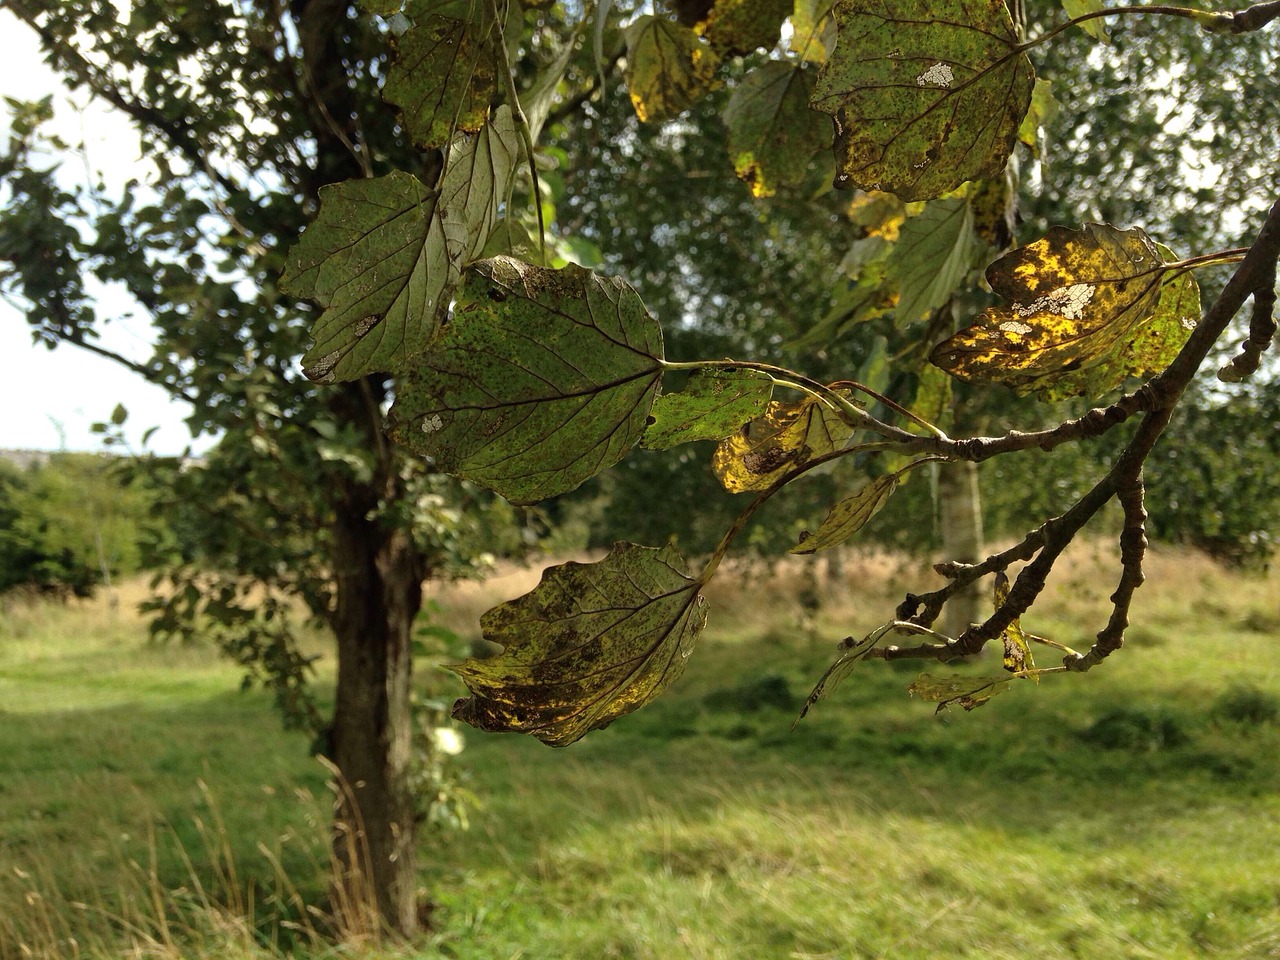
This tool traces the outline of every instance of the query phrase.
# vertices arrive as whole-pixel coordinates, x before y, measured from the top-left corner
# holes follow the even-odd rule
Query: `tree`
[[[1192,379],[1247,298],[1256,306],[1248,340],[1221,376],[1251,376],[1276,327],[1270,316],[1280,242],[1280,201],[1272,209],[1250,247],[1182,259],[1139,228],[1060,227],[990,262],[985,279],[1003,303],[984,307],[958,332],[919,338],[930,365],[965,383],[993,383],[1050,400],[1104,396],[1133,379],[1145,381],[1135,393],[1048,428],[955,440],[919,412],[849,378],[826,382],[758,360],[668,361],[659,324],[627,283],[580,267],[548,267],[544,243],[488,242],[514,168],[486,162],[483,182],[464,173],[505,138],[522,140],[535,182],[545,82],[521,97],[504,43],[482,42],[503,29],[496,7],[422,16],[401,39],[401,68],[410,71],[447,36],[467,54],[461,74],[435,65],[435,95],[410,97],[392,69],[387,91],[420,143],[451,143],[438,191],[398,175],[334,187],[290,259],[285,278],[299,294],[319,299],[344,326],[312,373],[324,380],[386,369],[400,376],[391,435],[444,469],[524,504],[566,493],[639,446],[661,449],[701,439],[718,442],[712,467],[727,490],[754,494],[702,569],[693,572],[674,549],[618,544],[602,562],[554,567],[532,593],[486,613],[481,625],[504,652],[456,668],[472,693],[455,707],[455,716],[486,729],[520,731],[561,746],[644,705],[678,676],[707,617],[701,591],[748,520],[766,501],[818,466],[874,457],[879,465],[791,549],[804,555],[845,542],[879,510],[910,471],[931,462],[969,462],[1096,437],[1137,419],[1118,459],[1075,504],[997,555],[942,564],[948,585],[923,595],[909,594],[889,621],[859,640],[852,637],[809,701],[820,700],[863,658],[959,660],[1000,639],[1007,673],[982,680],[921,677],[911,689],[925,699],[973,708],[1016,680],[1090,669],[1121,646],[1146,547],[1143,467]],[[895,204],[926,204],[904,223],[916,242],[899,244],[866,294],[888,293],[894,311],[937,319],[956,287],[938,277],[967,273],[976,223],[1005,221],[1011,194],[1002,182],[1019,140],[1034,143],[1047,105],[1029,54],[1075,26],[1101,37],[1100,18],[1151,13],[1188,19],[1208,33],[1230,36],[1260,30],[1280,15],[1280,5],[1264,2],[1234,15],[1160,6],[1146,11],[1071,4],[1079,16],[1025,41],[1005,4],[846,3],[827,10],[796,10],[789,58],[760,62],[738,81],[727,120],[730,152],[739,175],[760,194],[803,181],[809,155],[821,147],[810,106],[834,119],[835,185]],[[625,28],[629,96],[641,121],[672,121],[711,90],[724,57],[775,47],[788,7],[713,5],[637,16]],[[1113,612],[1089,652],[1066,651],[1060,667],[1037,667],[1020,622],[1067,544],[1113,499],[1125,515]],[[993,577],[994,613],[951,637],[932,626],[958,592]],[[429,309],[416,312],[365,300],[384,284],[430,283]],[[429,264],[397,265],[396,218],[411,208]],[[1224,263],[1241,264],[1203,317],[1193,268]],[[663,394],[666,376],[694,371],[683,390]],[[913,647],[881,643],[894,634],[925,638]],[[442,239],[462,211],[453,250]],[[450,186],[460,160],[467,188]],[[809,58],[823,63],[815,80],[805,70]],[[774,390],[793,390],[796,400],[774,400]],[[482,104],[505,100],[491,115]]]
[[[459,505],[491,503],[487,493],[440,476],[384,439],[391,379],[376,373],[317,388],[298,371],[314,312],[278,284],[284,250],[303,228],[324,186],[377,169],[408,168],[429,179],[440,168],[440,152],[413,148],[379,100],[376,83],[389,58],[385,29],[336,0],[178,5],[142,0],[123,12],[110,1],[5,0],[3,6],[37,33],[48,60],[70,85],[112,104],[134,121],[149,165],[117,196],[100,187],[70,188],[44,156],[63,157],[70,148],[41,135],[50,103],[18,104],[0,175],[7,198],[0,219],[0,285],[25,311],[36,341],[106,354],[190,403],[192,433],[219,432],[224,438],[203,467],[182,473],[177,493],[200,514],[186,514],[190,565],[171,572],[172,593],[158,611],[160,629],[191,630],[198,624],[219,624],[234,653],[264,675],[300,721],[318,719],[304,685],[307,670],[285,617],[295,597],[337,636],[338,676],[333,715],[316,741],[346,783],[335,816],[335,905],[348,928],[381,922],[405,935],[419,927],[411,712],[412,632],[424,578],[466,567],[488,546],[480,521],[459,528],[452,513]],[[154,353],[141,363],[109,352],[96,339],[103,323],[86,287],[91,279],[125,288],[158,329]]]

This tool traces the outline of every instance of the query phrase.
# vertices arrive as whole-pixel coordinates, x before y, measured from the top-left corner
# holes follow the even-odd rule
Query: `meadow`
[[[924,665],[867,664],[794,729],[791,723],[841,637],[874,626],[923,575],[919,564],[874,554],[850,554],[816,616],[803,615],[795,596],[807,567],[728,578],[714,592],[711,624],[684,677],[656,703],[563,751],[523,739],[465,731],[465,785],[482,800],[467,831],[430,830],[424,837],[422,886],[435,902],[432,936],[423,944],[326,943],[323,915],[328,778],[301,734],[283,731],[262,691],[239,692],[239,672],[206,648],[150,645],[132,606],[143,588],[129,585],[115,609],[104,598],[62,606],[9,604],[0,623],[0,957],[449,957],[476,960],[639,958],[1280,958],[1280,595],[1276,577],[1244,576],[1192,554],[1163,550],[1153,556],[1126,649],[1093,672],[1021,683],[980,710],[939,713],[905,693]],[[1084,546],[1025,624],[1032,631],[1082,649],[1104,621],[1113,573],[1105,553]],[[434,589],[435,624],[473,638],[479,610],[531,587],[538,573],[514,569],[487,582]],[[423,684],[441,684],[439,671],[423,669]]]

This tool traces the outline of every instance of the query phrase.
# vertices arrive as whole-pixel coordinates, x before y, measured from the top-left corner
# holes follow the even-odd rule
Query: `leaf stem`
[[[1195,9],[1158,4],[1113,7],[1088,13],[1068,20],[1038,37],[1024,42],[1014,48],[1013,53],[1023,52],[1045,43],[1074,26],[1100,18],[1133,14],[1153,14],[1180,17],[1193,20],[1206,30],[1216,30],[1213,24],[1224,17],[1231,16]]]

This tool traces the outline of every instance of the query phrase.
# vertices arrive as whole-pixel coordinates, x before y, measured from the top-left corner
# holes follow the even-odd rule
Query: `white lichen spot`
[[[444,422],[439,414],[434,414],[422,420],[421,430],[426,434],[430,434],[443,428]]]
[[[304,367],[304,372],[309,379],[321,383],[330,383],[334,381],[333,371],[342,356],[340,351],[334,351],[327,354],[308,366]]]
[[[363,318],[356,323],[353,330],[355,337],[360,338],[364,336],[384,318],[379,315],[375,315]]]
[[[926,157],[919,162],[913,165],[913,169],[921,170],[928,166],[930,162],[930,158]]]
[[[1076,320],[1082,317],[1084,310],[1094,296],[1095,286],[1088,284],[1078,283],[1057,289],[1029,304],[1015,304],[1013,310],[1019,318],[1038,313],[1054,313],[1071,320]]]
[[[950,88],[954,81],[954,72],[950,66],[941,62],[937,62],[916,78],[917,85],[923,87],[929,87]]]
[[[1017,321],[1006,321],[999,324],[999,329],[1004,332],[1020,335],[1025,335],[1031,333],[1033,329],[1031,326]]]

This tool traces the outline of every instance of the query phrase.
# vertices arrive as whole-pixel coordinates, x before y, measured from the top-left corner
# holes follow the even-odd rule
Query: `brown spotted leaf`
[[[505,648],[496,657],[468,660],[452,668],[465,682],[472,695],[457,702],[452,716],[482,730],[527,733],[550,745],[565,746],[650,702],[680,675],[707,618],[707,604],[676,549],[619,544],[601,562],[569,563],[549,569],[532,593],[488,611],[480,621],[485,638]]]
[[[1020,396],[1035,391],[1047,399],[1083,396],[1095,397],[1118,386],[1126,376],[1143,376],[1160,371],[1187,339],[1191,294],[1185,286],[1171,286],[1166,294],[1164,257],[1142,229],[1120,230],[1107,224],[1089,224],[1079,231],[1054,226],[1045,237],[999,258],[986,271],[990,286],[1009,304],[985,310],[971,326],[935,347],[931,361],[963,381],[1003,383]]]
[[[673,119],[713,89],[720,58],[692,29],[661,17],[642,16],[626,29],[627,56],[625,76],[630,98],[638,118],[643,122],[654,123]]]
[[[651,409],[650,420],[641,442],[642,447],[659,450],[698,440],[719,440],[733,433],[765,412],[771,396],[773,383],[768,375],[750,370],[700,370],[691,376],[684,390],[659,396]]]
[[[834,505],[815,533],[810,534],[806,531],[801,537],[799,543],[789,551],[793,554],[809,554],[838,545],[846,541],[865,525],[888,501],[901,481],[901,473],[885,474],[868,482],[858,492]]]
[[[392,409],[393,437],[420,455],[431,457],[438,470],[480,483],[516,503],[531,503],[567,492],[622,458],[640,439],[662,375],[662,331],[631,286],[574,265],[555,271],[499,256],[476,264],[458,293],[454,315],[416,362]]]
[[[791,472],[816,458],[840,449],[852,435],[852,430],[833,407],[812,396],[798,402],[771,402],[764,416],[747,424],[737,433],[721,442],[713,457],[713,469],[725,488],[732,493],[764,490]]]
[[[837,36],[836,48],[821,72],[813,98],[814,107],[834,117],[836,128],[837,187],[889,191],[906,200],[934,199],[955,189],[965,181],[997,177],[1012,152],[1032,95],[1034,71],[1026,54],[1019,51],[1014,27],[1004,0],[841,0],[834,8]]]

